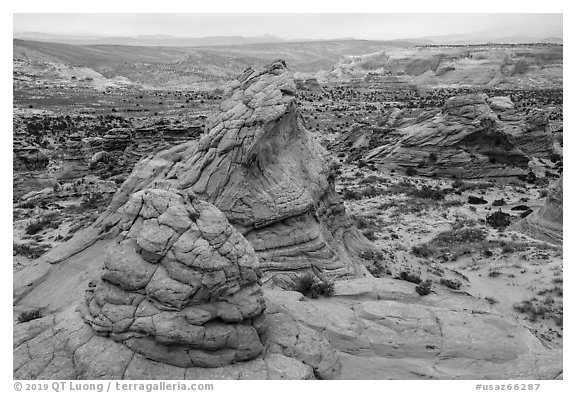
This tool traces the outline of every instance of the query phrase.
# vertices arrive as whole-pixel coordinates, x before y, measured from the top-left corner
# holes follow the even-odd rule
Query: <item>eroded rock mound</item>
[[[258,357],[264,350],[259,336],[264,332],[264,298],[261,290],[257,256],[251,246],[228,222],[225,216],[216,208],[193,195],[178,191],[147,189],[135,193],[123,208],[123,216],[118,226],[122,231],[105,257],[104,268],[101,281],[87,290],[85,319],[99,335],[108,336],[150,359],[182,367],[217,367]]]
[[[258,255],[265,281],[272,277],[278,285],[289,286],[297,275],[307,272],[334,278],[366,276],[366,269],[359,261],[360,252],[371,249],[371,245],[356,229],[346,214],[342,201],[334,189],[332,168],[326,151],[302,125],[295,98],[296,90],[293,78],[283,61],[277,61],[257,71],[248,68],[225,92],[219,112],[208,121],[206,133],[198,143],[184,144],[141,161],[116,195],[99,225],[114,225],[120,220],[118,209],[127,203],[129,195],[138,190],[159,185],[192,192],[217,207],[251,244]]]
[[[366,160],[378,164],[390,165],[402,168],[412,168],[422,175],[456,176],[466,178],[523,176],[527,174],[530,158],[522,151],[515,146],[502,123],[488,104],[487,94],[471,94],[449,98],[440,112],[431,116],[424,116],[411,124],[396,130],[395,143],[382,145],[367,153]]]
[[[551,189],[544,205],[538,210],[532,213],[524,219],[515,224],[514,228],[533,237],[556,244],[563,244],[563,177],[561,177]]]

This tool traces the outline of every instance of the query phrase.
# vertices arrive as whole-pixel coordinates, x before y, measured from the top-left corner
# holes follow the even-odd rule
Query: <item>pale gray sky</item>
[[[110,36],[129,36],[159,34],[188,37],[225,36],[235,35],[250,36],[259,36],[267,34],[289,39],[305,38],[314,39],[323,39],[348,37],[363,39],[395,39],[492,31],[503,36],[515,35],[558,34],[562,31],[562,14],[349,14],[279,14],[14,14],[14,32],[36,32],[56,34],[72,34]]]

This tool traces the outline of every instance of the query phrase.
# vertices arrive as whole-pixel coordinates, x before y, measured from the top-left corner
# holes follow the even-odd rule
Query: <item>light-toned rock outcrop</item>
[[[14,377],[20,379],[334,379],[340,374],[340,358],[325,337],[284,313],[275,312],[267,322],[257,257],[251,246],[214,206],[182,191],[162,189],[146,189],[135,193],[123,208],[118,228],[122,230],[116,238],[98,242],[71,256],[55,269],[43,273],[47,278],[31,283],[35,288],[16,305],[21,308],[38,307],[52,313],[46,317],[16,325],[14,332]],[[79,299],[78,293],[85,291],[85,302],[70,305],[70,299]]]
[[[542,207],[514,225],[514,228],[530,236],[556,244],[563,244],[563,176],[553,185],[545,202]]]
[[[423,175],[455,176],[465,178],[522,176],[528,173],[529,157],[514,145],[503,124],[488,104],[487,94],[471,94],[449,98],[440,112],[416,119],[413,123],[396,129],[393,135],[388,137],[390,143],[385,143],[369,152],[365,158],[368,162],[403,168],[413,168]]]
[[[336,282],[335,296],[314,301],[303,301],[300,293],[274,290],[265,292],[269,318],[281,313],[320,333],[328,339],[340,358],[342,379],[549,379],[562,378],[562,350],[548,350],[528,329],[502,315],[487,304],[467,296],[450,294],[439,291],[423,298],[414,291],[415,284],[388,278],[368,278]]]

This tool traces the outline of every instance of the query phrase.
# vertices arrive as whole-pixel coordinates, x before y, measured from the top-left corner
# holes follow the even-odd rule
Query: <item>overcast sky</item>
[[[562,14],[14,14],[14,32],[35,32],[61,34],[112,36],[129,36],[158,34],[189,37],[224,36],[236,35],[247,36],[259,36],[267,34],[289,39],[305,38],[312,39],[347,38],[372,39],[395,39],[492,31],[505,35],[559,34],[562,30]]]

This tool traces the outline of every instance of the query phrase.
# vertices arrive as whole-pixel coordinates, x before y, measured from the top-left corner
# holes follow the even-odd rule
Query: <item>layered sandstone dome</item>
[[[99,221],[98,225],[114,225],[120,221],[119,209],[127,203],[130,195],[139,190],[149,188],[172,188],[194,194],[221,210],[230,222],[251,244],[258,256],[265,281],[272,280],[282,286],[290,286],[296,276],[309,272],[319,276],[334,278],[359,277],[367,274],[360,258],[361,252],[371,250],[371,245],[355,228],[345,212],[343,202],[334,189],[332,167],[327,152],[303,126],[295,99],[296,84],[283,61],[277,61],[256,71],[248,69],[226,90],[219,111],[209,121],[205,134],[198,143],[190,142],[142,160],[117,193],[107,211]]]
[[[530,158],[515,145],[505,126],[488,104],[487,94],[471,94],[449,98],[438,113],[423,116],[412,123],[396,129],[394,143],[383,144],[369,152],[366,156],[367,161],[404,168],[418,168],[418,172],[423,175],[455,176],[463,178],[504,177],[526,175],[529,170],[528,165]]]

